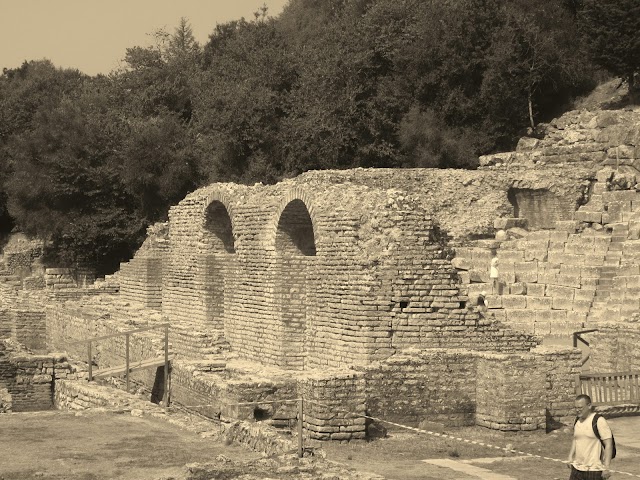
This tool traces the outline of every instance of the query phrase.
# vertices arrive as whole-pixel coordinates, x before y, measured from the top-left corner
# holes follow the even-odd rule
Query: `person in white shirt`
[[[578,417],[575,423],[573,440],[568,458],[568,465],[571,470],[570,480],[607,480],[611,475],[609,470],[613,452],[612,432],[606,420],[602,417],[597,418],[597,427],[602,443],[595,434],[593,426],[593,418],[595,414],[592,408],[591,398],[587,395],[582,394],[577,396],[575,400],[575,405]]]

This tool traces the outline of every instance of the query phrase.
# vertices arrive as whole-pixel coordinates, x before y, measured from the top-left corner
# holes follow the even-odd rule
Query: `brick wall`
[[[322,440],[338,440],[343,441],[355,439],[364,439],[366,435],[366,423],[363,417],[354,416],[351,412],[361,415],[365,413],[366,403],[366,385],[364,377],[361,373],[333,373],[327,372],[323,374],[317,374],[300,381],[298,385],[298,392],[306,401],[304,407],[304,427],[311,438]]]
[[[51,409],[54,405],[53,400],[55,384],[57,380],[73,377],[72,368],[67,362],[66,357],[54,354],[44,355],[34,355],[13,346],[9,346],[4,342],[0,342],[0,386],[7,390],[10,399],[10,409],[14,412],[35,411]]]
[[[452,425],[470,425],[474,423],[476,399],[476,371],[477,353],[463,350],[451,350],[433,349],[427,351],[398,354],[377,365],[365,369],[365,375],[367,398],[367,409],[370,415],[406,425],[417,426],[424,420]],[[383,426],[393,428],[388,425]]]
[[[45,313],[40,309],[13,308],[12,311],[13,322],[12,329],[12,338],[29,349],[35,351],[46,351],[46,324]]]
[[[546,376],[544,371],[540,369],[530,368],[537,361],[533,355],[527,354],[506,356],[493,354],[483,354],[478,360],[477,373],[478,377],[477,392],[476,424],[498,430],[534,430],[546,427],[545,406],[545,386]]]

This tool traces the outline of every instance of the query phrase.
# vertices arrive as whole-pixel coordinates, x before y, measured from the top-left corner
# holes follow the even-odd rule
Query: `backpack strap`
[[[602,442],[602,441],[597,425],[598,420],[601,416],[600,414],[596,413],[593,418],[592,421],[592,427],[595,435],[600,442]]]

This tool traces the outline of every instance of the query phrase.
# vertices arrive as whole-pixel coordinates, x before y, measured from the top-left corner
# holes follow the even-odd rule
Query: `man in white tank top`
[[[609,468],[613,451],[612,433],[604,417],[598,417],[597,426],[602,443],[595,433],[593,427],[593,417],[596,413],[592,411],[591,398],[585,394],[576,396],[575,405],[578,417],[574,427],[574,435],[570,452],[568,458],[569,466],[571,470],[570,480],[607,480],[611,475]],[[604,452],[602,447],[604,443]]]

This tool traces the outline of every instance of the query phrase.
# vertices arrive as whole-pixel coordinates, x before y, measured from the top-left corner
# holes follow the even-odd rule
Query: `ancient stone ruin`
[[[303,427],[315,439],[349,440],[363,438],[374,430],[364,415],[415,426],[425,421],[456,425],[480,425],[499,430],[533,430],[573,418],[573,397],[582,357],[579,349],[541,345],[543,335],[562,335],[599,324],[602,343],[620,341],[620,327],[638,337],[640,237],[640,109],[624,111],[570,112],[548,125],[544,139],[522,138],[516,152],[483,157],[477,171],[422,169],[363,169],[309,172],[273,186],[214,184],[195,191],[170,210],[168,223],[153,225],[143,246],[115,275],[92,283],[91,273],[49,268],[39,289],[23,265],[19,276],[6,252],[0,287],[0,328],[3,334],[42,354],[61,351],[77,363],[87,358],[86,346],[75,341],[169,322],[172,360],[170,384],[165,385],[160,368],[134,372],[132,379],[158,399],[169,390],[171,402],[217,419],[263,421],[276,425],[296,417],[296,398],[305,400]],[[90,358],[96,369],[121,364],[125,349],[123,337],[111,337],[96,343]],[[134,361],[162,355],[162,332],[150,330],[131,337],[130,354]],[[494,253],[499,257],[499,291],[495,291],[489,277],[489,263]],[[607,349],[595,346],[590,363],[612,364]],[[640,359],[636,349],[617,360],[637,370]],[[488,311],[477,309],[477,296],[487,291]],[[3,379],[15,409],[17,390]],[[8,354],[4,364],[16,365]],[[77,378],[87,374],[69,369]]]

